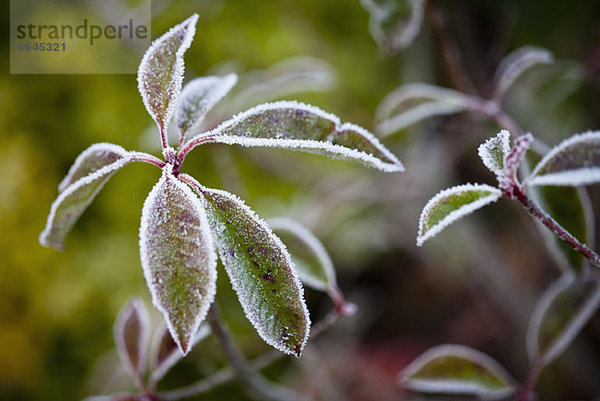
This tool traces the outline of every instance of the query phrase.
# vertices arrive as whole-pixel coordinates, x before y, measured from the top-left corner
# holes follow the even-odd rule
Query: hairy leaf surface
[[[132,377],[140,383],[143,381],[146,368],[147,354],[150,328],[149,327],[149,317],[145,306],[140,299],[134,298],[122,309],[117,318],[114,328],[114,339],[119,356],[123,364]]]
[[[593,315],[600,305],[600,287],[596,276],[596,281],[588,282],[578,279],[571,273],[566,273],[549,287],[540,298],[532,314],[527,335],[527,348],[529,356],[532,361],[539,358],[542,366],[549,364],[565,351]]]
[[[315,107],[291,101],[283,101],[258,106],[238,115],[222,124],[214,130],[200,136],[211,137],[213,142],[246,146],[276,147],[309,152],[340,159],[358,161],[368,166],[387,172],[404,171],[401,162],[370,133],[361,127],[348,123],[342,124],[338,118]]]
[[[306,228],[294,220],[287,218],[275,218],[268,221],[269,225],[273,231],[282,241],[286,246],[291,256],[300,279],[306,285],[320,291],[326,291],[332,287],[337,286],[333,264],[327,252],[319,240]]]
[[[194,133],[201,124],[207,112],[228,93],[237,81],[237,77],[234,73],[223,77],[210,76],[197,78],[186,84],[181,94],[175,117],[178,126],[180,130],[181,140],[183,141],[188,133]]]
[[[600,182],[600,131],[591,131],[586,133],[575,135],[565,140],[554,148],[542,159],[526,182],[528,185],[563,185],[567,186],[586,185]]]
[[[216,289],[216,255],[205,211],[198,198],[191,189],[172,175],[172,165],[167,164],[160,179],[148,196],[143,206],[140,233],[140,254],[145,277],[151,292],[154,305],[162,312],[170,333],[184,355],[191,349],[193,338],[213,301]]]
[[[500,399],[508,396],[515,391],[515,381],[498,363],[487,355],[468,347],[457,345],[441,345],[428,350],[416,359],[398,375],[400,385],[408,389],[419,392],[472,395],[484,399]]]
[[[221,190],[205,188],[186,175],[182,175],[187,182],[191,182],[199,193],[207,212],[221,260],[228,274],[246,315],[261,337],[270,345],[286,353],[293,354],[299,357],[308,338],[310,322],[303,296],[303,289],[295,273],[290,256],[282,242],[261,219],[236,196]]]
[[[144,55],[138,70],[138,88],[146,108],[159,127],[162,135],[166,135],[167,126],[173,114],[181,90],[184,68],[183,55],[190,45],[194,35],[198,15],[195,14],[188,19],[172,28],[165,34],[153,42]],[[163,147],[168,144],[163,143]]]
[[[504,176],[504,161],[510,151],[510,134],[507,130],[503,130],[495,136],[489,139],[478,147],[478,153],[485,166],[496,175],[499,179]]]
[[[450,188],[442,191],[427,202],[420,216],[417,240],[417,245],[420,246],[427,240],[436,235],[449,225],[455,221],[490,203],[495,202],[502,195],[501,191],[488,185],[480,184],[468,184]]]

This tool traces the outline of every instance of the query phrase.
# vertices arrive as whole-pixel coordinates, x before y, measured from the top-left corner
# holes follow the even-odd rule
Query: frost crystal
[[[183,353],[188,353],[192,345],[192,340],[213,301],[216,289],[216,255],[205,212],[198,198],[191,189],[172,175],[172,166],[167,164],[160,179],[148,196],[143,206],[140,233],[140,254],[145,277],[152,296],[153,303],[163,314],[171,335]]]
[[[166,134],[168,124],[172,116],[181,91],[184,69],[183,55],[190,45],[194,35],[198,14],[194,15],[173,28],[153,42],[144,55],[138,70],[138,88],[146,108],[159,127],[162,136]],[[163,147],[167,146],[166,137],[162,137],[163,141]]]
[[[308,338],[310,325],[309,315],[303,297],[303,289],[295,273],[291,259],[284,245],[263,220],[258,217],[244,202],[234,195],[225,191],[203,187],[188,175],[180,174],[181,178],[192,185],[201,195],[201,199],[207,211],[209,220],[220,257],[247,317],[262,338],[270,345],[281,351],[299,357]]]
[[[181,94],[175,117],[178,126],[180,130],[181,141],[182,143],[186,136],[190,131],[193,134],[201,124],[207,112],[220,100],[227,94],[237,81],[237,77],[234,73],[223,77],[210,76],[197,78],[186,84]]]
[[[503,189],[509,189],[514,183],[518,182],[517,174],[519,166],[528,149],[533,141],[533,136],[529,133],[519,137],[514,140],[513,147],[510,152],[504,155],[504,174],[500,178],[500,187]]]
[[[488,204],[496,201],[502,194],[499,189],[483,184],[467,184],[450,188],[440,192],[428,201],[420,215],[417,241],[417,245],[420,246],[427,240],[435,236],[449,225],[459,219]]]
[[[273,147],[304,151],[341,159],[357,161],[385,172],[396,172],[404,170],[401,162],[370,133],[359,126],[349,123],[342,124],[337,117],[316,107],[291,101],[282,101],[260,105],[238,115],[223,123],[213,130],[200,136],[211,136],[214,142],[247,146]]]
[[[494,137],[489,139],[478,147],[478,153],[485,166],[496,175],[499,181],[504,174],[504,160],[510,151],[510,133],[506,130],[502,130]]]

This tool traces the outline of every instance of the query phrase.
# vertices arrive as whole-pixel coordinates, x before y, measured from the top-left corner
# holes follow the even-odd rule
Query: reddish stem
[[[132,161],[136,161],[143,162],[154,165],[160,168],[164,167],[166,163],[162,160],[152,155],[141,152],[135,152],[133,156],[131,158]]]
[[[215,136],[215,135],[211,133],[206,134],[197,136],[191,139],[182,146],[184,147],[180,147],[178,151],[177,156],[180,165],[182,164],[187,154],[197,146],[206,143],[212,142]]]

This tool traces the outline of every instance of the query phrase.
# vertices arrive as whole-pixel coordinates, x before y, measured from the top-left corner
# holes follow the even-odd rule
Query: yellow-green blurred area
[[[529,368],[524,343],[528,318],[542,290],[561,274],[530,217],[506,199],[457,223],[421,248],[415,246],[418,216],[424,203],[440,189],[467,182],[495,183],[476,155],[477,145],[498,132],[498,125],[480,116],[461,114],[450,117],[429,119],[382,141],[404,162],[407,173],[386,175],[355,164],[279,150],[243,149],[212,144],[193,150],[182,169],[205,185],[235,192],[263,217],[291,216],[313,230],[331,254],[342,290],[359,306],[359,315],[338,325],[317,342],[309,344],[301,360],[286,360],[265,373],[268,377],[323,400],[378,400],[425,399],[399,390],[393,376],[424,349],[442,343],[460,343],[488,352],[521,381]],[[6,30],[1,42],[4,58],[0,80],[0,400],[77,400],[109,389],[113,359],[112,321],[131,295],[139,295],[151,306],[138,255],[138,229],[143,201],[161,172],[152,166],[139,163],[127,166],[108,182],[68,236],[64,253],[44,248],[37,243],[59,183],[78,154],[94,142],[109,142],[159,155],[151,136],[157,132],[140,99],[135,75],[8,75],[9,41]],[[384,96],[401,84],[417,81],[452,87],[429,21],[410,48],[392,57],[384,57],[369,33],[369,15],[358,0],[195,0],[153,2],[158,11],[152,22],[153,39],[195,12],[200,16],[194,41],[186,54],[186,79],[235,68],[240,73],[263,69],[292,56],[310,56],[329,62],[338,77],[330,92],[308,91],[285,97],[313,104],[372,130],[375,109]],[[437,2],[448,17],[449,34],[455,38],[469,74],[482,94],[489,89],[495,68],[505,54],[525,44],[549,48],[558,62],[527,73],[507,95],[506,108],[523,128],[549,144],[600,125],[600,3],[594,0],[554,1],[543,0],[483,1],[454,0]],[[600,394],[600,317],[597,313],[571,347],[541,374],[539,388],[541,400],[592,399]],[[223,270],[219,267],[218,301],[245,352],[253,357],[268,350],[244,317]],[[191,383],[223,366],[223,357],[211,338],[201,345],[159,385],[163,389]],[[314,322],[332,307],[325,295],[307,290],[307,301]],[[196,399],[247,399],[238,385],[232,384]],[[8,2],[3,2],[2,25],[8,27]],[[600,213],[599,194],[592,189],[593,209]]]

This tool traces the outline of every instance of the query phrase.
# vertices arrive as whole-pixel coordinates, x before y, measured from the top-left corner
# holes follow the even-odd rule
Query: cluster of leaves
[[[59,187],[59,195],[53,204],[40,243],[62,250],[65,236],[101,188],[114,173],[130,162],[138,161],[152,164],[162,169],[162,175],[144,202],[140,231],[140,253],[143,270],[154,304],[163,314],[170,333],[183,355],[190,351],[199,328],[215,298],[217,253],[223,264],[247,317],[258,333],[267,343],[284,352],[300,356],[309,334],[310,321],[303,297],[303,289],[288,251],[274,231],[236,196],[225,191],[205,187],[189,175],[180,171],[187,154],[198,145],[209,143],[236,144],[251,147],[275,147],[309,152],[346,160],[353,160],[385,172],[403,171],[403,167],[399,160],[365,129],[350,123],[342,124],[338,118],[313,106],[287,101],[260,105],[235,116],[206,132],[202,132],[202,122],[206,114],[236,83],[236,75],[192,79],[182,90],[184,66],[183,55],[192,42],[198,16],[194,15],[156,40],[143,56],[138,73],[139,90],[146,108],[159,129],[164,160],[139,152],[129,152],[114,144],[94,144],[80,155]],[[329,261],[325,261],[321,252],[317,262],[327,265],[322,276],[310,269],[312,260],[305,261],[307,282],[325,288],[334,298],[339,296]],[[177,151],[169,145],[167,133],[172,118],[179,129],[179,145]],[[314,248],[309,236],[303,235],[305,245]],[[289,225],[276,228],[284,234],[291,231]]]

